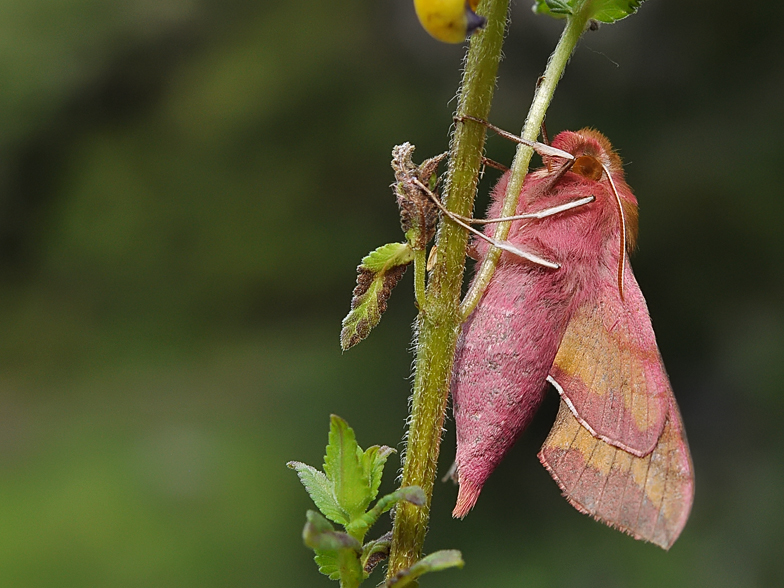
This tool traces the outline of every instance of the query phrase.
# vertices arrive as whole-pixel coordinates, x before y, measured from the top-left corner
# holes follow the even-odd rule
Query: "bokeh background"
[[[286,460],[321,464],[330,413],[340,414],[354,427],[361,443],[400,446],[410,389],[412,301],[410,275],[401,283],[379,328],[358,347],[342,355],[337,340],[361,256],[382,243],[400,239],[389,161],[392,145],[411,140],[422,158],[446,150],[464,48],[437,44],[418,27],[410,1],[84,0],[1,0],[0,13],[0,585],[11,587],[99,587],[325,586],[299,536],[309,501]],[[460,548],[468,565],[427,577],[426,586],[747,587],[784,585],[784,271],[784,197],[782,3],[651,0],[632,18],[584,36],[548,115],[549,132],[591,125],[604,131],[620,151],[641,206],[641,244],[633,262],[689,432],[698,489],[691,521],[670,553],[634,541],[575,512],[534,457],[558,408],[553,392],[533,425],[489,482],[474,512],[462,523],[449,518],[457,489],[437,484],[427,549]],[[560,32],[561,23],[533,15],[526,0],[516,3],[491,119],[508,130],[520,129],[539,73]],[[445,472],[454,454],[454,424],[449,420],[440,464]],[[490,137],[488,155],[510,162],[514,146]],[[391,491],[399,461],[392,457],[383,488]]]

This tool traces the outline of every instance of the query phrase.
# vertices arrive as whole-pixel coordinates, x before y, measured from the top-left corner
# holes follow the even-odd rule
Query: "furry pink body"
[[[457,433],[456,464],[460,490],[454,516],[464,516],[473,506],[486,480],[531,420],[543,398],[547,378],[567,327],[575,310],[587,300],[598,298],[615,279],[619,260],[620,224],[616,200],[607,181],[599,182],[570,171],[553,184],[553,171],[541,168],[526,177],[516,214],[541,210],[591,195],[596,198],[595,202],[543,219],[514,222],[507,240],[519,248],[562,265],[559,269],[547,269],[506,253],[502,254],[498,267],[480,303],[464,325],[458,345],[453,375],[452,394]],[[555,138],[552,145],[578,156],[585,152],[601,154],[603,150],[597,142],[576,133],[564,132]],[[499,217],[508,179],[508,173],[496,185],[487,218]],[[636,205],[636,201],[621,175],[613,177],[621,199]],[[488,246],[478,241],[476,248],[482,258],[486,254]],[[564,161],[552,161],[556,168]]]

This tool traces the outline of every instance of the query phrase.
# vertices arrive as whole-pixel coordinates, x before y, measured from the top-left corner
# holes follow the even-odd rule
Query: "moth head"
[[[638,213],[637,200],[624,180],[623,163],[607,138],[597,130],[588,127],[576,132],[562,132],[554,138],[552,146],[568,152],[575,156],[569,171],[595,182],[604,182],[611,196],[620,202],[625,228],[625,243],[627,251],[632,251],[636,245],[638,230]],[[548,161],[548,168],[553,164]]]
[[[552,146],[572,154],[575,158],[567,162],[562,169],[575,173],[592,182],[605,183],[606,187],[605,193],[609,195],[617,214],[619,225],[618,289],[620,297],[624,298],[624,281],[626,253],[635,248],[638,229],[638,216],[637,201],[624,179],[622,162],[607,138],[596,130],[586,128],[576,132],[563,132],[556,137]]]

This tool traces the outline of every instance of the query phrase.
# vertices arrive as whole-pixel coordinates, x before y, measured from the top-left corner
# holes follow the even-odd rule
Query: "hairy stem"
[[[549,61],[535,93],[521,136],[528,141],[535,141],[538,137],[541,126],[557,85],[561,78],[571,55],[588,23],[587,10],[568,17],[566,26],[558,43]],[[533,152],[530,146],[519,144],[512,167],[501,216],[505,217],[515,215],[520,194]],[[460,307],[460,317],[464,320],[476,307],[492,277],[502,250],[492,247],[480,267],[475,278]],[[506,241],[512,222],[501,222],[497,226],[493,237],[499,241]]]
[[[459,305],[468,236],[462,228],[445,218],[440,224],[436,239],[438,254],[427,288],[425,305],[418,317],[418,337],[412,406],[401,486],[417,485],[423,489],[427,501],[421,508],[404,502],[397,505],[387,577],[391,578],[420,559],[429,520],[430,508],[455,348],[460,327]],[[489,114],[501,52],[509,0],[483,0],[478,9],[488,20],[485,30],[472,35],[460,91],[457,116],[469,115],[486,119]],[[445,200],[450,210],[462,216],[471,215],[484,144],[485,129],[479,125],[458,124],[452,138],[445,190]]]
[[[460,295],[468,236],[461,227],[444,217],[437,235],[438,257],[427,287],[425,305],[420,308],[412,406],[401,486],[417,485],[424,489],[426,504],[420,508],[404,502],[397,505],[387,577],[391,578],[420,559],[429,521],[430,508],[455,349],[461,323],[477,304],[492,276],[501,252],[493,247],[482,265],[472,288],[461,306]],[[484,0],[478,9],[488,20],[487,28],[472,37],[460,91],[457,115],[488,119],[505,29],[508,0]],[[471,215],[485,138],[484,127],[474,124],[458,124],[452,138],[445,190],[446,204],[452,212],[464,216]],[[568,61],[588,22],[585,12],[570,17],[538,87],[523,130],[523,137],[531,141],[537,138],[545,113]],[[533,151],[529,146],[521,145],[517,150],[501,216],[513,216]],[[498,224],[494,238],[502,241],[507,238],[511,222]]]
[[[425,279],[427,260],[427,254],[426,250],[414,250],[414,285],[415,299],[417,306],[420,311],[424,310],[425,300]]]

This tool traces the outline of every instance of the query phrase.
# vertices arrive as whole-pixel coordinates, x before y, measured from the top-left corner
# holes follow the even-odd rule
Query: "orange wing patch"
[[[644,298],[630,269],[625,273],[623,302],[617,294],[617,287],[608,286],[598,291],[616,293],[599,300],[590,300],[577,309],[568,326],[553,365],[550,379],[578,420],[591,434],[614,446],[641,457],[651,452],[662,434],[672,393],[658,350]]]
[[[667,549],[675,542],[685,525],[691,508],[693,493],[692,465],[679,413],[673,398],[670,403],[662,433],[652,452],[644,457],[638,457],[595,437],[579,423],[566,403],[562,401],[556,421],[539,454],[539,459],[555,479],[565,496],[574,507],[608,525],[626,532],[638,539],[649,541]]]

